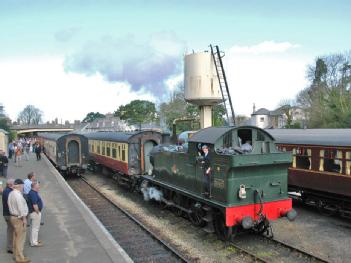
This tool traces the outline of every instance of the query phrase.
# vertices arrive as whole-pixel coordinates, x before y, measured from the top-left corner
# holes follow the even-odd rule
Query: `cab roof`
[[[218,140],[219,139],[229,132],[232,131],[244,129],[260,130],[262,132],[267,135],[270,139],[274,140],[273,136],[266,131],[255,126],[242,126],[234,127],[236,126],[231,126],[229,127],[210,127],[200,130],[192,135],[192,136],[189,140],[189,142],[200,143],[215,144]]]

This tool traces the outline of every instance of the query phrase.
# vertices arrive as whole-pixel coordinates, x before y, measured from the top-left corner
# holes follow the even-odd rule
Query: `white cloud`
[[[255,54],[274,53],[282,53],[292,49],[300,47],[300,45],[287,42],[286,42],[265,41],[264,42],[251,46],[234,46],[230,48],[229,53],[236,54]]]
[[[182,74],[175,76],[165,81],[166,86],[168,87],[170,91],[172,91],[176,90],[179,86],[180,85],[182,85],[184,81],[184,75]]]
[[[249,116],[252,112],[253,103],[256,103],[256,109],[263,107],[271,110],[275,109],[281,100],[286,99],[294,99],[298,92],[307,86],[307,82],[305,78],[306,65],[314,59],[305,57],[298,54],[293,55],[292,49],[298,46],[287,42],[279,43],[272,41],[265,41],[265,42],[252,46],[241,47],[237,46],[231,47],[224,58],[224,65],[236,114],[243,114]]]
[[[148,93],[133,92],[128,84],[122,83],[109,83],[105,81],[101,75],[88,76],[72,73],[68,74],[64,72],[63,65],[63,59],[59,58],[35,58],[31,59],[12,61],[4,61],[0,62],[0,71],[2,74],[0,82],[1,90],[1,94],[0,101],[5,107],[6,112],[12,120],[16,120],[18,114],[26,105],[31,104],[42,110],[44,114],[44,121],[49,121],[57,118],[63,121],[67,120],[72,121],[77,119],[82,120],[88,112],[95,111],[102,113],[112,112],[117,109],[119,105],[125,104],[135,99],[144,99],[154,101],[154,97]]]

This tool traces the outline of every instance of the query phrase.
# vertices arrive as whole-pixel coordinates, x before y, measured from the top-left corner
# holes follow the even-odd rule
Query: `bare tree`
[[[28,125],[33,124],[39,124],[42,120],[42,111],[34,106],[32,105],[28,105],[19,113],[18,118],[20,124]]]

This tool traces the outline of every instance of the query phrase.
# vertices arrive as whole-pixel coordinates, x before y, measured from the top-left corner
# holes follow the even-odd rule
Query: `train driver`
[[[204,191],[203,195],[207,197],[211,198],[211,171],[212,173],[211,166],[211,160],[209,152],[209,149],[207,145],[203,145],[202,147],[203,155],[202,166],[203,164],[203,173],[204,187]]]
[[[252,151],[252,147],[251,142],[250,140],[246,140],[246,142],[241,146],[241,150],[244,152],[250,152]]]

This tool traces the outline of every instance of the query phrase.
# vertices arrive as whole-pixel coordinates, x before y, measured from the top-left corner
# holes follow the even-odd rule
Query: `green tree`
[[[177,133],[187,130],[195,130],[200,128],[199,121],[200,112],[198,106],[192,104],[185,101],[184,92],[184,86],[180,85],[171,95],[170,100],[161,104],[160,107],[160,114],[161,120],[163,120],[167,127],[171,130],[174,119],[184,118],[195,119],[194,121],[190,122],[181,122],[177,124]],[[225,125],[225,118],[224,120],[225,110],[223,104],[218,104],[213,107],[213,114],[212,114],[214,126],[221,126]]]
[[[105,116],[105,115],[98,112],[91,112],[89,113],[88,113],[84,119],[83,118],[82,122],[87,123],[93,122],[95,120],[99,118],[104,118]]]
[[[311,128],[342,128],[351,127],[351,91],[350,87],[351,83],[351,52],[346,52],[342,54],[334,54],[317,58],[315,64],[309,66],[307,76],[311,85],[299,93],[297,97],[297,103],[305,112],[305,113],[308,118],[307,126]]]
[[[158,117],[156,110],[155,104],[152,102],[144,100],[134,100],[129,103],[130,104],[122,105],[114,112],[114,115],[118,117],[122,120],[125,120],[132,124],[138,124],[140,127],[142,123],[148,123],[156,121]]]
[[[42,120],[42,111],[34,106],[32,105],[28,105],[19,113],[18,118],[20,124],[28,125],[33,124],[39,124]]]
[[[5,130],[9,132],[10,130],[8,119],[4,117],[0,117],[0,129],[1,129]]]
[[[226,123],[226,121],[224,117],[225,115],[225,109],[223,104],[218,104],[213,107],[213,126],[224,126]]]
[[[11,131],[10,127],[11,123],[11,121],[7,116],[5,112],[4,107],[1,103],[0,105],[0,129],[2,129],[8,132],[9,132],[9,141],[13,141],[17,136],[16,132],[12,131]]]
[[[180,89],[175,90],[171,96],[170,100],[161,104],[159,112],[161,121],[166,125],[168,129],[172,130],[172,124],[175,119],[185,118],[194,119],[198,118],[199,114],[198,108],[194,105],[187,103],[184,98],[184,92]],[[195,121],[191,122],[181,122],[177,124],[177,134],[182,131],[195,129],[194,128]],[[198,126],[195,127],[198,128]]]

